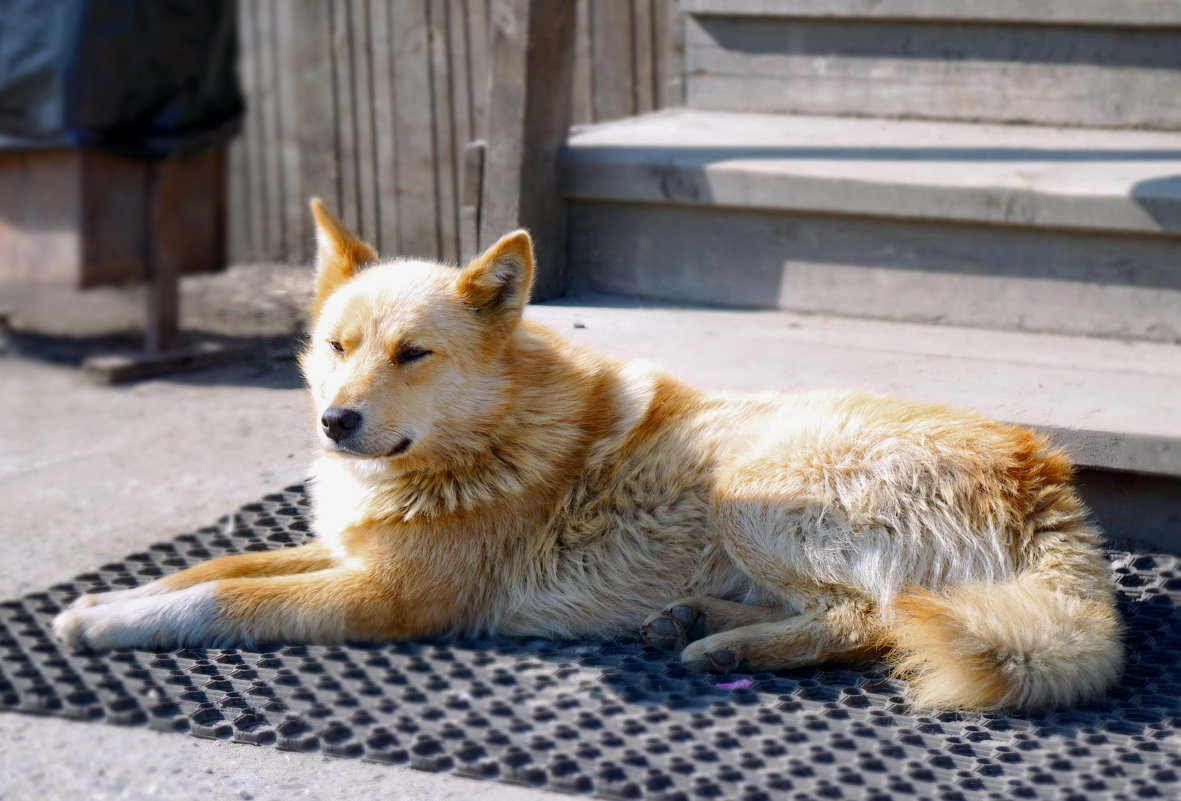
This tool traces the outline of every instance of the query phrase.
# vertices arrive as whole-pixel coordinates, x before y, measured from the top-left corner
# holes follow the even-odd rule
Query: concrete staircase
[[[684,327],[682,336],[666,331],[657,361],[676,361],[689,378],[695,358],[743,365],[743,388],[785,389],[843,384],[944,400],[1052,431],[1079,461],[1111,484],[1108,501],[1124,501],[1128,524],[1155,530],[1143,535],[1181,551],[1181,183],[1181,1],[1141,0],[683,0],[687,107],[578,129],[563,156],[562,187],[569,204],[567,280],[580,307],[603,309],[603,326],[644,338],[632,319]],[[777,312],[660,311],[660,302]]]

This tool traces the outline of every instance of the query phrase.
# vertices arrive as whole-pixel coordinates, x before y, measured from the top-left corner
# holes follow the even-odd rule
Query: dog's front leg
[[[71,608],[123,602],[184,589],[214,580],[245,577],[275,576],[323,570],[332,566],[335,561],[328,549],[318,540],[304,545],[263,552],[237,554],[211,559],[194,566],[135,588],[82,595],[71,604]]]
[[[56,635],[72,648],[99,650],[114,648],[228,647],[280,642],[339,642],[347,640],[396,639],[421,635],[447,627],[445,616],[437,607],[413,608],[401,591],[363,570],[337,567],[311,573],[259,578],[235,578],[210,581],[167,593],[94,606],[71,608],[56,617],[53,624]]]

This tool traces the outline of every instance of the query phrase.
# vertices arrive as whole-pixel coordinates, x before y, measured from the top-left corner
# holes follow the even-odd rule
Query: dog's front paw
[[[93,650],[98,650],[102,647],[92,645],[89,635],[102,627],[95,625],[94,615],[90,614],[88,610],[94,603],[79,603],[92,596],[82,596],[68,609],[60,613],[53,619],[52,624],[53,633],[57,639],[69,648],[76,651]]]
[[[199,585],[187,589],[173,592],[142,594],[139,589],[126,591],[139,595],[116,601],[101,600],[87,604],[75,604],[55,617],[52,626],[55,636],[68,647],[77,650],[105,650],[117,648],[156,648],[183,645],[201,646],[221,642],[226,636],[217,613],[217,606],[209,585]]]
[[[55,617],[52,626],[55,636],[70,649],[77,651],[102,651],[117,648],[150,645],[161,639],[158,625],[154,628],[145,621],[138,620],[135,611],[119,608],[125,605],[108,603],[68,609]]]

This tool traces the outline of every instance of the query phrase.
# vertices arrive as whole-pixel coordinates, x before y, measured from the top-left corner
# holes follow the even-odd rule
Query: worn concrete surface
[[[790,392],[821,387],[845,387],[940,401],[976,410],[1000,419],[1050,431],[1079,463],[1093,467],[1181,476],[1181,421],[1175,413],[1175,399],[1181,396],[1181,345],[899,323],[784,312],[692,308],[589,294],[530,308],[529,315],[571,338],[615,355],[652,360],[693,385],[721,390]]]
[[[698,16],[686,18],[684,42],[687,105],[695,108],[761,112],[933,119],[1133,129],[1176,130],[1181,122],[1181,107],[1172,101],[1181,86],[1179,35],[1177,27],[1046,25],[1036,21],[995,24],[958,21],[759,16]]]
[[[1157,0],[1036,0],[993,0],[986,4],[968,0],[827,0],[823,4],[811,0],[680,0],[681,9],[688,14],[731,16],[768,16],[793,18],[951,20],[980,23],[1022,23],[1115,26],[1181,26],[1181,5]]]
[[[799,312],[1023,331],[1181,343],[1181,273],[1175,268],[1181,240],[941,223],[935,224],[896,219],[727,209],[670,204],[572,202],[567,269],[572,281],[599,291],[689,303],[704,303],[741,308],[778,308]]]
[[[1181,138],[1170,132],[1095,130],[1009,125],[673,109],[582,128],[571,137],[563,159],[563,193],[572,198],[872,216],[1125,233],[1181,233]]]
[[[745,308],[774,308],[906,321],[1181,342],[1181,277],[1175,267],[1181,243],[1181,138],[1164,133],[764,114],[674,109],[587,127],[575,133],[563,155],[563,192],[570,201],[568,277],[572,284],[607,292]]]

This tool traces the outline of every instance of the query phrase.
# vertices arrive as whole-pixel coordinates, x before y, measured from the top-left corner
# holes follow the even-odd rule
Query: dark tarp
[[[240,128],[244,105],[237,79],[236,3],[232,0],[0,0],[0,147],[90,147],[146,158],[192,153],[229,140]]]

